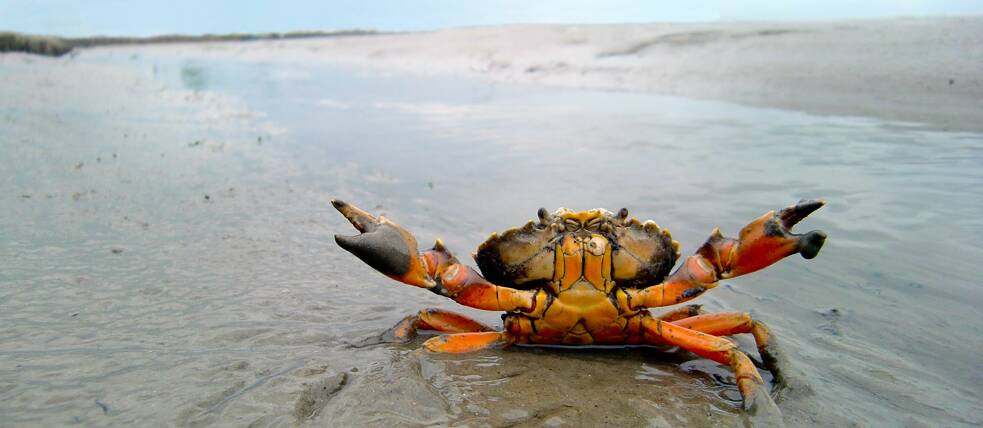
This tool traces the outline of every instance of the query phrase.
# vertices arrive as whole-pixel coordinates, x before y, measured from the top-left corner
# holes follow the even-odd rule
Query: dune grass
[[[66,38],[25,34],[10,32],[0,32],[0,53],[7,52],[21,52],[51,56],[61,56],[76,48],[111,45],[210,42],[268,40],[279,39],[293,39],[323,37],[367,35],[378,34],[372,30],[357,30],[326,31],[303,31],[283,33],[261,33],[255,34],[245,33],[223,34],[187,35],[164,35],[149,37],[107,37],[103,36],[79,38]]]

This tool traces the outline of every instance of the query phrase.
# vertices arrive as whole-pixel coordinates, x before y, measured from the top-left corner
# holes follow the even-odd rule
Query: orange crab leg
[[[729,366],[734,370],[737,386],[744,399],[745,409],[754,403],[752,401],[759,399],[764,391],[764,382],[751,360],[730,340],[693,330],[671,323],[648,317],[641,322],[648,342],[660,344],[667,343],[680,347],[703,357]]]
[[[441,272],[437,286],[431,289],[435,293],[449,297],[460,303],[474,308],[495,311],[509,311],[520,310],[528,313],[536,308],[535,291],[519,290],[495,285],[486,280],[472,268],[456,263],[449,266],[445,271]]]
[[[702,305],[695,304],[693,305],[687,305],[656,315],[655,318],[664,321],[672,322],[692,317],[703,314]]]
[[[755,220],[742,229],[739,239],[726,238],[716,228],[708,240],[673,273],[663,283],[642,289],[629,289],[630,305],[634,309],[672,305],[692,299],[715,287],[720,279],[726,279],[760,270],[792,254],[799,253],[806,259],[815,258],[827,237],[823,231],[813,231],[799,235],[790,232],[790,228],[811,213],[825,204],[821,201],[813,200],[800,202],[777,212],[772,211]]]
[[[335,235],[337,243],[373,268],[395,280],[411,285],[427,289],[437,294],[451,298],[460,303],[474,308],[498,311],[532,311],[535,307],[535,292],[499,286],[489,282],[471,268],[461,265],[438,239],[433,248],[420,254],[414,237],[399,225],[381,216],[377,218],[354,206],[338,200],[332,200],[333,206],[346,217],[361,234],[352,237]]]
[[[422,309],[418,314],[406,317],[390,330],[389,334],[398,341],[404,341],[416,336],[417,330],[432,330],[449,333],[478,332],[494,331],[491,327],[460,314],[453,312],[434,308]]]
[[[703,314],[676,320],[672,320],[673,324],[705,333],[717,336],[727,336],[735,334],[748,333],[752,333],[757,341],[763,345],[767,345],[769,336],[767,328],[761,323],[752,319],[748,313],[727,312],[723,313]]]
[[[730,312],[724,313],[704,314],[678,320],[672,321],[674,325],[717,336],[727,336],[737,334],[750,333],[754,337],[758,351],[765,366],[774,375],[777,385],[785,384],[784,369],[785,363],[777,345],[769,330],[762,322],[755,320],[747,313]]]
[[[485,349],[510,346],[514,341],[514,337],[505,332],[492,331],[488,332],[462,333],[442,335],[428,340],[424,343],[424,347],[431,352],[454,353],[462,353],[473,352]]]

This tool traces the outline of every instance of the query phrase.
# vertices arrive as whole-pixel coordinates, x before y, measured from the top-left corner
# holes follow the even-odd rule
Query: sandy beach
[[[768,325],[791,364],[796,384],[778,403],[787,426],[979,426],[983,424],[979,260],[983,259],[982,44],[983,17],[806,23],[591,25],[528,25],[310,39],[86,47],[59,58],[0,54],[0,306],[0,426],[659,426],[728,427],[762,422],[745,414],[730,369],[683,351],[648,348],[571,350],[514,347],[461,356],[421,352],[422,337],[406,344],[381,343],[377,336],[406,316],[428,306],[458,311],[500,327],[500,313],[474,310],[380,275],[335,245],[332,235],[355,233],[328,202],[332,197],[350,201],[402,224],[427,248],[437,237],[463,259],[489,235],[534,219],[538,208],[628,208],[632,216],[657,221],[691,254],[717,225],[729,237],[759,215],[804,198],[824,197],[828,203],[796,228],[828,232],[827,244],[814,260],[791,257],[752,275],[727,280],[695,301],[711,312],[747,311]],[[753,341],[739,336],[740,346],[755,356]]]
[[[290,41],[268,41],[158,46],[163,50],[205,50],[211,56],[224,54],[246,59],[350,64],[425,75],[474,76],[505,82],[529,83],[563,87],[641,92],[730,101],[753,106],[789,109],[824,115],[869,117],[926,124],[941,130],[983,130],[983,17],[824,22],[770,23],[575,25],[524,25],[451,29],[424,33],[385,34]]]

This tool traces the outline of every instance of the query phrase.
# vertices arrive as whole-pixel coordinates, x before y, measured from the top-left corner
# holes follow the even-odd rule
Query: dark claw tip
[[[778,216],[787,230],[809,215],[820,208],[825,205],[825,201],[821,200],[800,200],[796,205],[785,208],[778,213]]]
[[[336,234],[334,237],[337,244],[344,249],[351,252],[354,244],[354,237],[345,236]]]
[[[335,199],[331,199],[331,203],[335,208],[340,210],[344,207],[348,205],[347,203],[341,200]]]
[[[387,275],[394,276],[404,275],[409,269],[412,256],[406,242],[395,228],[389,226],[385,226],[368,233],[355,236],[349,236],[335,235],[336,244],[354,255],[373,268]]]
[[[812,231],[802,236],[799,240],[799,251],[803,258],[807,259],[811,259],[817,256],[824,243],[827,236],[823,231]]]

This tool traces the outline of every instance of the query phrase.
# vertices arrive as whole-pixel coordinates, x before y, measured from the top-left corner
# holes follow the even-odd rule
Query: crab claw
[[[740,232],[739,242],[736,246],[716,232],[705,245],[711,245],[702,254],[719,264],[720,278],[729,278],[753,272],[768,266],[789,255],[798,253],[808,260],[816,257],[825,242],[826,236],[824,232],[816,230],[801,234],[792,233],[790,229],[801,220],[825,204],[822,200],[804,200],[776,212],[772,211],[750,223]],[[727,254],[733,252],[732,256],[719,257],[714,254]]]
[[[374,269],[394,279],[422,287],[428,288],[433,286],[433,281],[428,277],[417,250],[417,242],[411,234],[397,224],[381,216],[377,218],[359,208],[339,200],[331,200],[332,205],[343,215],[362,233],[355,236],[334,235],[337,244],[357,257]]]
[[[798,252],[806,259],[811,259],[815,257],[824,244],[826,236],[824,232],[816,230],[800,235],[793,234],[789,231],[793,226],[813,212],[825,205],[825,202],[821,200],[800,200],[797,204],[785,208],[779,211],[776,216],[782,227],[782,232],[786,235],[797,238]]]

